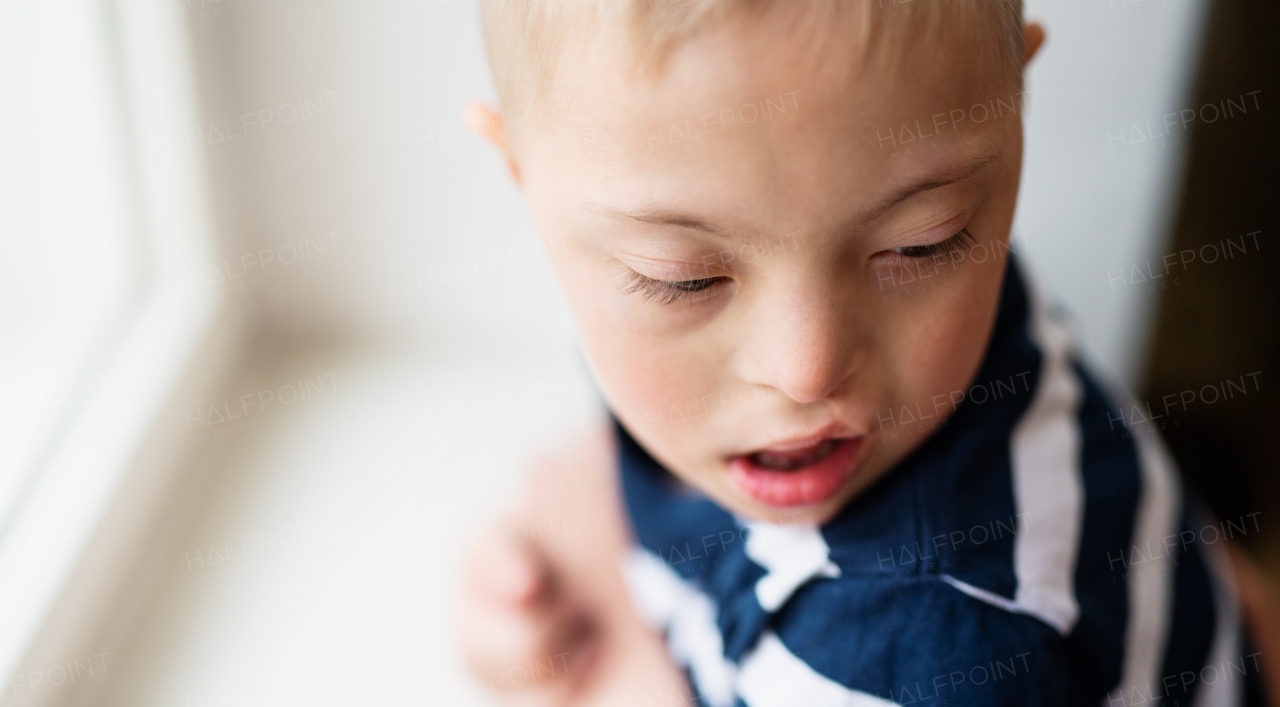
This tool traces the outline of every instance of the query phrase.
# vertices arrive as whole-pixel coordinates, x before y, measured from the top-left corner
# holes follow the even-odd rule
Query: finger
[[[498,690],[530,685],[557,678],[565,678],[593,636],[593,631],[583,612],[564,606],[549,607],[536,610],[515,610],[503,605],[486,604],[476,600],[464,601],[462,613],[462,644],[469,668],[477,678]]]
[[[489,578],[492,583],[492,590],[497,597],[519,606],[531,606],[548,595],[550,587],[550,571],[541,557],[522,549],[513,548],[500,554]]]
[[[550,572],[543,557],[532,546],[526,545],[515,546],[502,542],[477,548],[468,561],[467,572],[467,585],[469,589],[500,602],[516,606],[531,606],[546,598],[551,587]]]

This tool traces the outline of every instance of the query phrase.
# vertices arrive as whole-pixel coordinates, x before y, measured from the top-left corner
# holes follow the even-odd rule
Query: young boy
[[[483,0],[484,23],[503,114],[475,107],[472,121],[502,152],[524,193],[580,328],[588,359],[613,416],[610,426],[541,467],[522,500],[522,523],[563,517],[564,530],[525,544],[497,546],[475,558],[462,612],[462,640],[475,673],[517,704],[889,705],[1238,705],[1255,698],[1259,655],[1246,646],[1220,553],[1196,542],[1197,520],[1157,439],[1126,428],[1118,407],[1085,371],[1021,274],[1008,244],[1021,166],[1022,69],[1044,40],[1038,25],[1023,25],[1019,0],[947,0],[907,3],[872,0]],[[1157,561],[1131,568],[1134,551]]]

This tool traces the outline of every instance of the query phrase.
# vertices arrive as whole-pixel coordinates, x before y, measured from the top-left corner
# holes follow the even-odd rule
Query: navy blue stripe
[[[760,606],[754,590],[759,579],[765,575],[765,571],[743,553],[728,553],[711,576],[710,589],[712,594],[720,602],[717,623],[723,639],[725,657],[736,663],[754,646],[773,615]]]
[[[777,634],[787,648],[819,673],[847,687],[904,704],[963,706],[968,705],[1070,705],[1097,704],[1097,696],[1083,693],[1063,638],[1054,629],[1031,617],[1009,613],[965,595],[935,577],[884,581],[869,576],[853,580],[807,584],[777,615]]]
[[[1085,504],[1080,545],[1075,575],[1075,590],[1080,609],[1079,619],[1070,637],[1072,644],[1087,665],[1091,693],[1107,694],[1120,683],[1125,655],[1125,629],[1129,614],[1126,568],[1133,551],[1133,540],[1141,481],[1138,453],[1133,441],[1114,432],[1123,428],[1115,405],[1087,372],[1077,365],[1076,372],[1082,384],[1083,399],[1079,416],[1082,443],[1081,460]]]
[[[1197,531],[1208,523],[1192,520],[1201,516],[1191,511],[1192,505],[1184,502],[1178,536],[1166,559],[1176,565],[1172,612],[1173,618],[1158,684],[1154,687],[1162,697],[1161,706],[1191,705],[1201,687],[1200,675],[1209,657],[1217,622],[1212,585]],[[1140,566],[1134,563],[1129,571],[1139,571]],[[1244,656],[1236,652],[1231,658],[1238,660]]]

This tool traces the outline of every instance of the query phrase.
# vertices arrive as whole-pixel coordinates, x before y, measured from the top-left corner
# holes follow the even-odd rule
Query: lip
[[[763,445],[745,453],[748,454],[763,451],[772,451],[785,452],[812,446],[829,439],[857,437],[863,436],[848,426],[837,423],[832,423],[811,434],[783,439]]]
[[[728,461],[731,476],[740,490],[757,502],[774,507],[787,508],[820,503],[834,496],[846,479],[851,476],[866,440],[865,435],[837,437],[828,434],[796,438],[745,454],[733,455]],[[790,470],[779,470],[760,466],[752,457],[759,452],[796,453],[814,449],[829,441],[835,445],[825,456],[804,466]]]

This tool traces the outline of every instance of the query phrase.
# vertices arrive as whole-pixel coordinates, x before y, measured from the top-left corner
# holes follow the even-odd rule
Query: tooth
[[[793,460],[765,452],[757,453],[757,463],[763,467],[775,470],[789,470],[794,467],[790,466]]]
[[[786,463],[786,460],[767,453],[762,453],[760,456],[761,465],[773,469],[782,469]]]
[[[757,466],[780,471],[789,471],[809,466],[820,461],[833,452],[841,440],[829,439],[820,443],[808,453],[798,456],[793,453],[773,453],[765,451],[753,453],[750,458]]]

